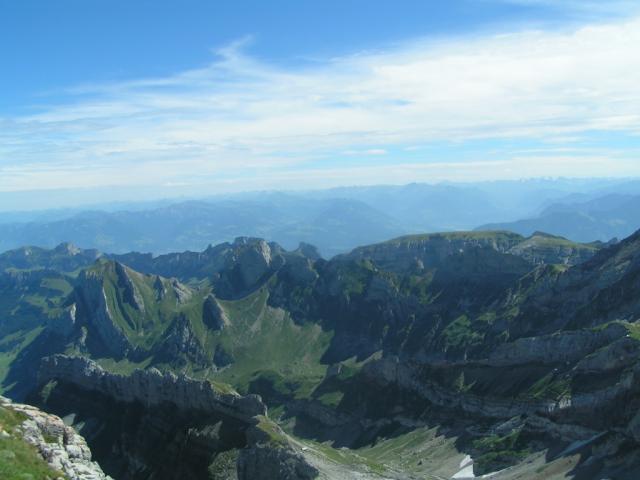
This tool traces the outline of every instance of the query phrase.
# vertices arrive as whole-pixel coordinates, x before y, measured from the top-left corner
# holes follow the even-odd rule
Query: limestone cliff
[[[117,401],[128,402],[139,402],[147,408],[167,403],[181,410],[214,410],[234,418],[247,421],[257,415],[264,415],[267,409],[258,395],[241,396],[236,393],[222,393],[208,382],[195,380],[185,376],[178,376],[170,372],[162,373],[156,369],[144,370],[135,370],[130,376],[109,373],[94,362],[83,357],[73,357],[62,355],[43,358],[39,374],[39,383],[44,384],[52,380],[60,380],[72,384],[85,390],[101,393]]]
[[[0,407],[9,409],[23,415],[25,419],[16,431],[27,443],[35,447],[40,456],[45,460],[52,469],[62,473],[70,480],[112,480],[106,476],[98,464],[92,461],[92,454],[83,437],[76,433],[74,429],[66,425],[59,417],[44,412],[30,405],[14,403],[8,399],[0,396]],[[8,433],[0,430],[0,435],[9,435]],[[7,458],[2,461],[11,461]]]

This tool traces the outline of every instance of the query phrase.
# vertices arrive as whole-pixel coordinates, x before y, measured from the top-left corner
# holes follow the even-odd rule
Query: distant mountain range
[[[238,236],[254,236],[274,241],[288,249],[295,249],[300,242],[315,244],[326,259],[359,246],[413,233],[480,229],[491,230],[510,230],[526,236],[541,231],[582,242],[607,241],[613,237],[623,238],[640,227],[640,194],[640,184],[633,182],[622,184],[602,181],[562,180],[532,180],[518,182],[495,182],[456,184],[349,187],[303,192],[257,192],[195,200],[166,200],[143,203],[110,204],[83,211],[81,207],[48,211],[0,213],[0,252],[26,245],[51,248],[63,242],[71,242],[82,247],[113,253],[136,251],[158,254],[183,250],[200,251],[209,245],[229,241]],[[622,193],[611,194],[612,184]]]
[[[542,231],[565,237],[575,241],[591,241],[598,240],[605,241],[615,238],[624,238],[628,236],[640,227],[640,195],[623,195],[611,194],[586,201],[571,201],[553,204],[543,210],[541,214],[535,217],[511,222],[485,224],[476,229],[481,230],[508,230],[527,236],[536,231]]]

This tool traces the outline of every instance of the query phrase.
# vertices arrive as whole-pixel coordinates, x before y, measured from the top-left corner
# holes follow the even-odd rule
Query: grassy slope
[[[285,311],[267,306],[268,292],[266,288],[262,288],[243,299],[234,301],[220,301],[221,305],[229,317],[230,325],[220,332],[210,332],[206,340],[207,350],[215,349],[214,345],[221,344],[234,359],[234,363],[210,378],[231,384],[240,391],[246,391],[250,382],[261,375],[268,375],[278,382],[286,381],[296,395],[303,397],[308,396],[316,385],[322,381],[327,367],[320,363],[320,359],[328,347],[332,335],[322,330],[317,324],[296,325]]]
[[[7,407],[0,407],[0,429],[8,433],[10,437],[0,436],[0,478],[4,480],[22,480],[29,479],[38,480],[48,478],[65,478],[62,474],[51,469],[37,452],[35,448],[24,441],[15,429],[27,418]]]
[[[125,287],[119,280],[115,268],[115,263],[110,261],[98,262],[91,270],[101,276],[107,299],[109,309],[116,324],[134,346],[149,350],[160,341],[174,320],[182,314],[189,318],[192,324],[197,327],[202,316],[202,306],[207,290],[201,291],[191,290],[192,295],[190,299],[182,304],[179,301],[169,279],[160,278],[166,293],[163,299],[158,300],[154,284],[156,280],[156,275],[146,275],[127,269],[128,274],[141,298],[144,305],[144,311],[137,310],[126,298]],[[196,333],[203,334],[203,330],[199,329]]]
[[[21,352],[34,341],[44,328],[44,320],[63,314],[62,305],[66,297],[72,291],[71,278],[61,275],[50,274],[52,276],[34,276],[34,279],[19,287],[0,286],[0,394],[13,386],[6,385],[5,381],[11,366]]]

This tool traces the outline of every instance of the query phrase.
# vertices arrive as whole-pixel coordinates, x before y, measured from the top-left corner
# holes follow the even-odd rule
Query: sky
[[[109,201],[119,192],[146,191],[161,196],[271,189],[302,189],[361,184],[486,180],[540,177],[639,177],[640,165],[640,2],[575,0],[366,0],[219,0],[0,0],[0,202],[32,195],[45,200],[51,192],[80,192]]]

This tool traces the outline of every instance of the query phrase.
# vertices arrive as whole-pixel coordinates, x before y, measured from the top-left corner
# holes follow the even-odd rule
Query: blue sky
[[[339,185],[451,180],[460,181],[547,176],[640,176],[640,52],[640,10],[637,2],[537,0],[376,1],[346,0],[303,1],[103,0],[0,0],[0,192],[90,188],[157,188],[158,194],[325,187]]]

